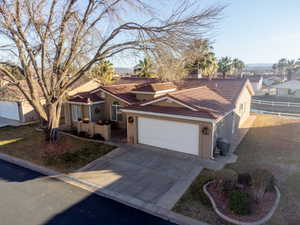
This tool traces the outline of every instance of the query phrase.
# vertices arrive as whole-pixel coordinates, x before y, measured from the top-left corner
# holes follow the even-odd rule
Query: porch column
[[[91,109],[91,105],[88,105],[89,119],[90,123],[92,120],[92,114]]]

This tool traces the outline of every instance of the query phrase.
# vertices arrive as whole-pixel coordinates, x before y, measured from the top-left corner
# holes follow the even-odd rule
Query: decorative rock
[[[273,215],[279,204],[280,199],[281,195],[279,190],[277,186],[274,186],[276,193],[276,199],[274,204],[272,208],[268,213],[268,214],[261,219],[257,221],[253,222],[244,222],[233,219],[225,215],[219,211],[213,198],[209,192],[208,193],[207,187],[209,184],[214,183],[214,181],[210,181],[203,186],[203,190],[204,192],[207,196],[212,204],[214,210],[217,214],[219,216],[226,221],[237,225],[260,225],[266,223]]]

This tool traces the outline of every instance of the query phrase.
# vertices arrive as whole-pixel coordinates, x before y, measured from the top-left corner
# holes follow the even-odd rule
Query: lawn
[[[99,143],[84,141],[67,136],[61,135],[58,143],[54,145],[45,142],[44,133],[35,129],[36,125],[27,125],[29,126],[13,127],[4,127],[0,128],[0,152],[33,162],[33,163],[51,168],[65,173],[72,172],[84,166],[90,162],[106,154],[115,148],[114,146]],[[59,156],[53,157],[53,152],[61,153]],[[49,155],[50,153],[52,157],[47,157],[44,155]]]
[[[245,172],[255,168],[265,168],[271,171],[275,175],[279,187],[282,193],[282,197],[279,207],[276,211],[274,216],[265,224],[272,225],[299,225],[300,223],[300,132],[300,119],[294,119],[263,115],[258,115],[253,126],[248,133],[235,152],[239,157],[236,163],[228,165],[226,168],[230,168],[241,172]],[[175,206],[173,210],[188,216],[204,221],[213,225],[217,225],[226,224],[218,218],[211,208],[202,192],[202,186],[207,180],[212,179],[214,175],[213,171],[204,170],[198,177]]]

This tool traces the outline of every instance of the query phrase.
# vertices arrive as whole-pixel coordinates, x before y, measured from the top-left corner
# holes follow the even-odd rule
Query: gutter
[[[121,109],[122,112],[128,113],[132,113],[148,115],[161,116],[172,118],[186,119],[187,120],[198,121],[207,122],[215,124],[217,121],[213,119],[200,118],[196,117],[188,116],[176,115],[164,113],[161,113],[149,112],[137,110]]]

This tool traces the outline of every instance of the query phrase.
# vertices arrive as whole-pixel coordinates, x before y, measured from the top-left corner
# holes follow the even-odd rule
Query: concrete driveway
[[[118,195],[124,195],[140,201],[157,205],[164,208],[171,209],[202,169],[203,168],[196,157],[192,157],[184,154],[165,150],[160,150],[144,146],[136,146],[124,145],[118,150],[114,151],[106,156],[101,158],[95,162],[83,169],[83,171],[71,175],[96,185]]]
[[[18,126],[21,124],[17,121],[16,121],[8,119],[1,117],[0,118],[0,127],[9,126]]]

